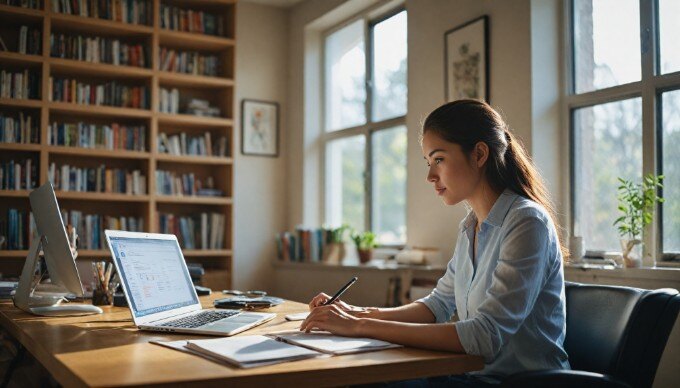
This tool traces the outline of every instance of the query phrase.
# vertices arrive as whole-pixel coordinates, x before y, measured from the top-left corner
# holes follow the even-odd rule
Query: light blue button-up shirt
[[[477,239],[476,261],[472,261],[474,234],[477,219],[472,211],[461,223],[459,235],[453,258],[448,264],[446,272],[430,295],[417,301],[425,304],[434,314],[437,322],[448,322],[456,312],[460,320],[455,324],[461,343],[467,354],[483,356],[486,368],[474,373],[492,376],[504,376],[523,371],[549,369],[570,369],[568,358],[563,346],[566,330],[565,296],[562,257],[554,224],[542,206],[507,189],[499,197],[481,226]]]

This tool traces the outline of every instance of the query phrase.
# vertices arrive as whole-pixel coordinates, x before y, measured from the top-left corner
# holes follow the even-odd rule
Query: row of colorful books
[[[331,229],[323,228],[314,228],[310,229],[306,228],[298,227],[294,233],[285,232],[275,235],[275,240],[277,248],[277,254],[278,260],[288,262],[321,262],[323,259],[324,251],[328,245],[332,240],[333,233]]]
[[[49,167],[48,176],[53,185],[55,190],[83,192],[95,192],[118,193],[141,195],[147,193],[146,176],[139,170],[109,169],[104,165],[94,168],[81,168],[65,164],[57,167],[55,163],[51,163]]]
[[[0,0],[0,4],[14,6],[22,7],[23,8],[40,9],[41,7],[41,0]]]
[[[191,216],[180,216],[172,214],[159,214],[158,219],[158,229],[160,233],[176,234],[180,245],[184,249],[224,249],[225,241],[225,215],[218,213],[204,213],[206,212]]]
[[[65,225],[69,225],[75,228],[78,236],[77,245],[77,249],[93,249],[91,250],[103,249],[107,248],[104,232],[106,229],[142,232],[144,228],[144,220],[142,217],[122,216],[112,216],[96,214],[85,214],[81,211],[69,210],[62,209],[61,214]]]
[[[52,33],[50,39],[50,52],[52,57],[90,62],[95,63],[104,63],[116,65],[121,65],[137,67],[148,67],[150,63],[147,56],[147,52],[144,45],[123,43],[120,40],[101,37],[89,37],[78,35],[56,34]]]
[[[106,82],[101,84],[90,84],[72,79],[63,79],[50,77],[49,88],[50,101],[74,103],[88,105],[101,105],[142,109],[148,109],[150,105],[150,92],[148,87],[144,86],[132,86],[121,84],[115,81]]]
[[[227,156],[226,137],[223,136],[219,138],[216,144],[212,143],[210,132],[205,132],[204,136],[189,136],[184,132],[177,135],[168,135],[163,132],[158,135],[158,152],[174,155],[216,156]]]
[[[164,47],[160,49],[159,57],[160,71],[166,71],[183,73],[196,75],[217,76],[219,69],[219,61],[217,56],[213,55],[204,55],[197,52],[187,52],[170,49]]]
[[[152,2],[145,0],[51,0],[52,12],[61,13],[81,16],[98,18],[127,23],[136,24],[151,25],[152,20],[153,6]]]
[[[110,125],[90,124],[82,122],[74,123],[54,123],[48,126],[47,140],[49,145],[68,146],[74,147],[91,148],[112,150],[116,149],[136,151],[145,151],[146,137],[147,128],[143,125],[137,126],[131,126],[114,123]]]
[[[20,54],[40,55],[42,47],[41,43],[42,41],[42,31],[37,28],[30,28],[26,25],[22,25],[19,29],[19,38],[17,50]]]
[[[9,208],[4,215],[4,218],[0,218],[0,236],[5,236],[6,241],[0,245],[0,250],[24,250],[29,248],[30,243],[37,232],[33,216],[31,211]]]
[[[5,116],[0,112],[0,143],[18,143],[27,144],[31,143],[35,144],[39,143],[39,130],[37,126],[39,120],[34,120],[32,115],[19,111],[18,117]]]
[[[161,28],[178,31],[201,33],[210,35],[223,36],[223,23],[221,18],[217,15],[201,11],[183,9],[172,5],[161,4],[160,15]]]
[[[156,190],[157,194],[168,195],[200,195],[206,189],[211,189],[210,192],[214,193],[213,185],[214,185],[212,177],[208,177],[205,182],[197,178],[194,173],[181,174],[172,171],[158,170],[156,172]]]
[[[31,158],[27,158],[22,161],[18,161],[12,160],[0,162],[0,190],[30,190],[36,187],[36,183],[38,175],[37,162]]]
[[[15,72],[3,70],[0,73],[0,98],[31,99],[40,99],[40,78],[34,71],[25,70],[22,72]]]

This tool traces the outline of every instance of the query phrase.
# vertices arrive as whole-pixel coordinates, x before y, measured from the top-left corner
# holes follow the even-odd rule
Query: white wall
[[[284,9],[243,2],[237,4],[237,35],[235,76],[236,86],[235,95],[237,105],[234,129],[234,227],[233,286],[240,289],[269,289],[273,270],[269,261],[276,255],[273,235],[286,228],[288,195],[286,174],[288,129],[287,77],[289,52],[288,25],[288,11]],[[243,98],[271,101],[279,103],[280,157],[274,158],[242,155],[240,148],[240,120],[241,102]]]

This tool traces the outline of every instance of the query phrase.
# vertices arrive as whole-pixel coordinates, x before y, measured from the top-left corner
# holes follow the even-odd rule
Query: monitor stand
[[[99,314],[103,312],[99,307],[87,304],[60,304],[64,301],[68,301],[63,294],[56,293],[46,293],[42,295],[35,291],[38,282],[34,282],[34,276],[39,256],[40,250],[48,244],[47,240],[45,236],[36,236],[32,242],[22,272],[14,298],[14,305],[20,309],[35,315],[48,316],[67,316]]]

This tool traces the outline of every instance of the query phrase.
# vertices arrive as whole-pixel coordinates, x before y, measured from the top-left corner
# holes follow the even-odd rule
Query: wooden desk
[[[291,362],[245,370],[219,364],[188,354],[147,343],[151,340],[174,340],[186,338],[210,338],[177,334],[166,334],[140,331],[134,327],[128,308],[106,307],[102,315],[68,318],[52,318],[32,316],[17,309],[8,301],[0,304],[0,325],[13,336],[65,387],[81,387],[163,385],[180,384],[184,386],[281,386],[333,386],[461,373],[481,369],[484,361],[479,357],[406,348]],[[298,327],[300,322],[286,322],[284,314],[307,311],[306,304],[287,302],[268,310],[279,314],[274,320],[239,335],[259,334]],[[204,307],[212,307],[212,299],[222,295],[201,298]]]

